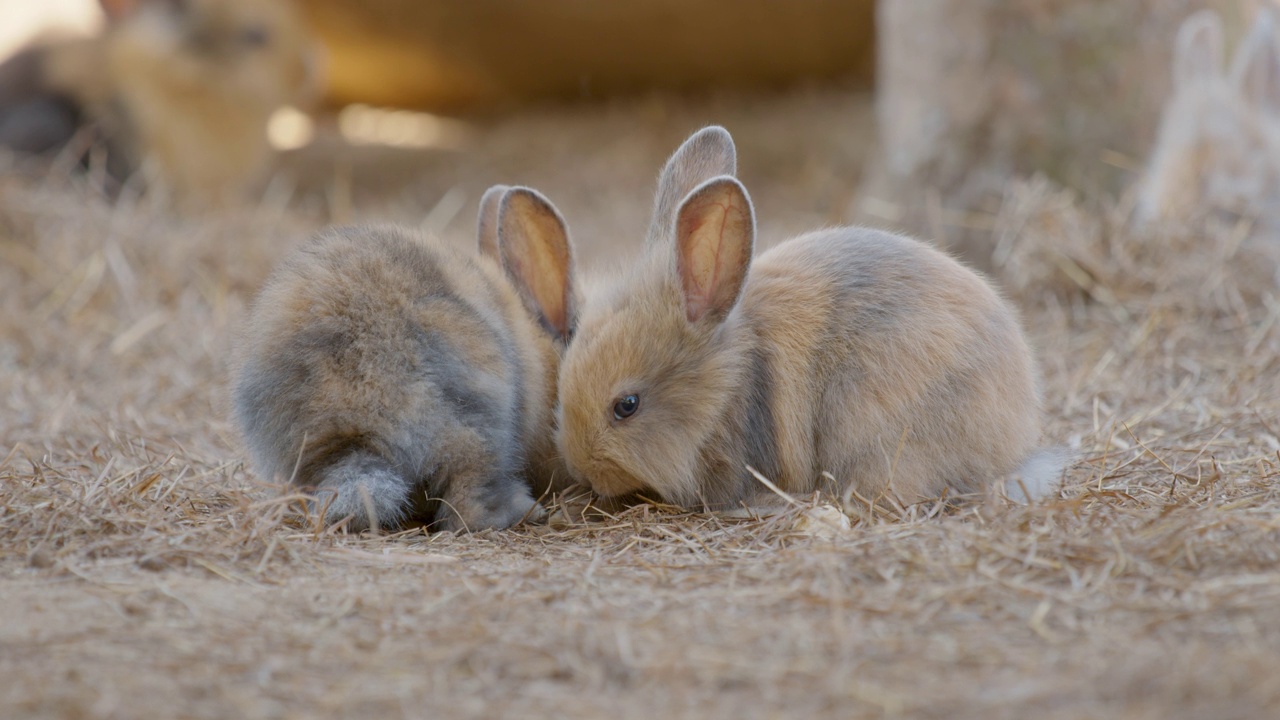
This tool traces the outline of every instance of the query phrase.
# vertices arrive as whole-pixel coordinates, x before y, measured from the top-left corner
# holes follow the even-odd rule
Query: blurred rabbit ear
[[[1184,86],[1195,81],[1220,77],[1223,75],[1223,26],[1219,16],[1214,10],[1206,9],[1192,14],[1183,21],[1177,35],[1174,59],[1174,81],[1177,86]]]
[[[566,343],[571,338],[576,322],[576,312],[573,280],[574,272],[571,245],[566,224],[551,202],[532,188],[514,187],[502,194],[498,215],[498,245],[504,270],[517,288],[527,309],[542,321],[545,327]]]
[[[501,263],[498,241],[498,219],[502,198],[509,188],[504,185],[494,185],[485,192],[480,201],[477,228],[479,250],[481,254]]]
[[[695,323],[705,317],[717,322],[723,321],[736,304],[746,279],[753,253],[755,230],[753,207],[745,189],[734,177],[722,176],[710,180],[696,188],[679,207],[675,223],[676,249],[676,270],[680,281],[688,322]]]
[[[1280,115],[1280,41],[1277,37],[1277,11],[1269,5],[1264,4],[1259,10],[1251,30],[1236,53],[1231,72],[1231,78],[1235,86],[1247,102],[1262,111],[1274,115]]]
[[[736,150],[731,135],[721,126],[709,126],[691,135],[669,159],[659,178],[654,212],[649,235],[650,242],[661,239],[663,230],[668,228],[681,202],[698,186],[711,179],[720,176],[733,176],[736,172]]]

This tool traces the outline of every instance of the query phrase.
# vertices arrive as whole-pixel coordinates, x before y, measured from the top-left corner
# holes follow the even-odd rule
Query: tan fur
[[[746,191],[730,177],[706,178],[670,218],[654,217],[654,227],[665,228],[631,272],[592,292],[561,370],[559,443],[572,474],[606,497],[646,491],[686,507],[728,507],[764,490],[747,470],[748,464],[787,491],[837,490],[875,499],[887,492],[909,502],[931,497],[973,493],[1003,479],[1032,455],[1040,438],[1040,402],[1035,365],[1013,310],[980,276],[930,246],[911,239],[864,228],[839,228],[811,233],[780,244],[751,262],[754,226]],[[682,274],[682,262],[732,283],[734,270],[747,279],[740,297],[718,290],[705,317],[690,313],[690,284]],[[703,209],[707,197],[746,207],[747,223],[723,223],[718,239],[687,230],[723,213]],[[705,132],[694,136],[669,162],[685,165],[689,151],[733,154],[732,143],[706,143]],[[618,398],[637,393],[640,410],[620,421],[612,409]],[[672,256],[688,245],[692,259],[673,262]],[[735,243],[749,252],[735,261]],[[698,166],[716,165],[698,157]]]
[[[53,43],[38,49],[41,78],[49,93],[73,99],[84,117],[101,127],[126,174],[145,167],[153,183],[167,187],[185,204],[208,205],[234,199],[261,177],[272,156],[265,130],[271,113],[284,104],[303,102],[318,89],[316,50],[289,0],[186,0],[183,4],[143,0],[127,5],[99,37]]]
[[[438,241],[395,227],[338,228],[319,235],[278,268],[255,303],[244,337],[235,390],[236,413],[259,473],[331,494],[328,522],[351,516],[352,528],[395,525],[408,518],[435,520],[446,529],[505,527],[529,514],[540,514],[533,497],[562,488],[568,481],[552,439],[555,378],[565,339],[544,331],[542,319],[524,303],[520,289],[528,279],[506,271],[490,256],[461,253]],[[489,237],[497,207],[487,203],[481,213],[481,241],[503,246],[504,237]],[[367,513],[365,494],[373,505],[373,519]],[[549,241],[568,243],[567,233]]]
[[[1221,19],[1211,10],[1202,10],[1185,19],[1179,32],[1174,55],[1174,89],[1163,110],[1157,141],[1141,185],[1135,217],[1141,225],[1160,221],[1191,222],[1213,213],[1226,213],[1256,220],[1270,233],[1280,229],[1280,20],[1275,9],[1265,4],[1259,11],[1251,31],[1238,48],[1229,72],[1223,69],[1223,31]]]

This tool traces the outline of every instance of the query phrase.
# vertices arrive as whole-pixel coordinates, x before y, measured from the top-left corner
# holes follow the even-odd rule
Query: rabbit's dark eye
[[[240,43],[245,46],[251,48],[261,48],[267,46],[270,41],[270,33],[266,28],[259,26],[246,27],[240,32],[239,37]]]
[[[614,419],[620,421],[630,417],[638,410],[640,401],[638,395],[630,394],[617,399],[614,404],[613,409]]]

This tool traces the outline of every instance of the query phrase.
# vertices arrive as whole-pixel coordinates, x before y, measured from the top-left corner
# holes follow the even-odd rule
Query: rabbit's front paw
[[[533,499],[526,484],[518,478],[509,478],[462,492],[446,493],[445,502],[441,503],[434,529],[449,531],[477,531],[485,529],[504,529],[522,521],[531,522],[544,522],[547,511]]]

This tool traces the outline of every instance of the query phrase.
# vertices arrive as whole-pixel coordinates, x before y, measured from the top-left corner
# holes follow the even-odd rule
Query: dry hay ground
[[[329,214],[402,214],[466,243],[477,190],[498,179],[542,184],[565,208],[593,265],[608,259],[617,216],[638,231],[656,165],[684,132],[709,117],[741,130],[744,172],[769,235],[839,219],[865,138],[839,99],[804,96],[769,114],[746,101],[692,113],[643,104],[595,114],[554,110],[482,128],[473,150],[424,162],[420,177],[379,205],[338,189],[225,217],[177,219],[135,200],[108,207],[79,181],[42,180],[10,162],[0,187],[0,718],[264,717],[999,717],[1257,718],[1280,711],[1280,390],[1280,308],[1273,284],[1256,278],[1230,234],[1137,239],[1050,187],[1017,186],[997,224],[1006,233],[997,257],[1043,358],[1052,439],[1079,449],[1062,497],[1027,507],[991,506],[948,511],[929,503],[892,512],[855,508],[849,531],[800,532],[796,511],[768,520],[739,520],[641,507],[606,522],[460,536],[343,537],[324,533],[248,472],[223,406],[232,332],[273,260]],[[470,197],[465,210],[443,210],[439,199],[458,186]]]

